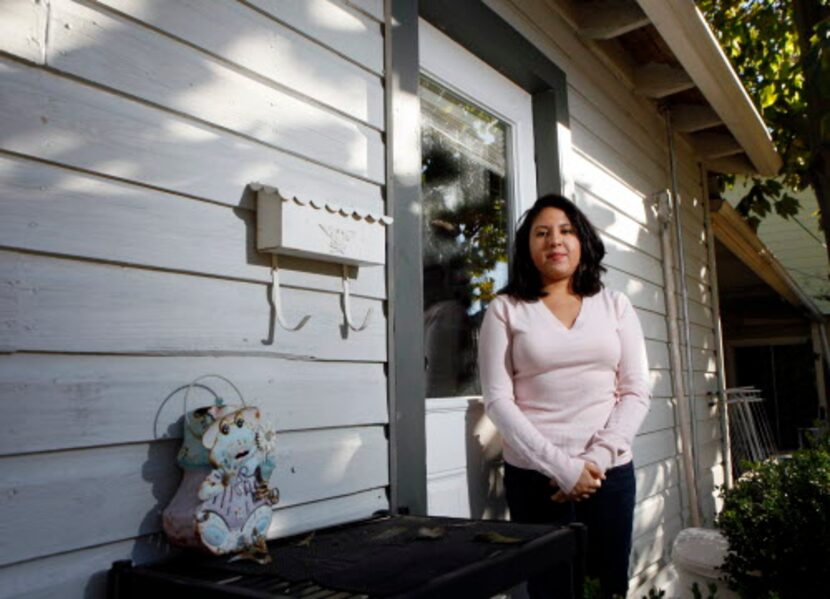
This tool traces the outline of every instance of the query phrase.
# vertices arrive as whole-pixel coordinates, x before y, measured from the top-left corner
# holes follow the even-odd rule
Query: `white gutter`
[[[773,257],[771,263],[778,274],[787,284],[800,300],[801,304],[814,322],[825,323],[824,315],[809,295],[805,293],[796,281],[792,277],[779,261]]]
[[[782,162],[773,144],[767,128],[710,28],[692,0],[636,0],[680,63],[748,156],[760,175],[769,176],[777,174]]]

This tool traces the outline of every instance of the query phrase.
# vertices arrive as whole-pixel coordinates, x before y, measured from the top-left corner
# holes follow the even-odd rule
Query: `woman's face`
[[[565,212],[557,208],[547,207],[541,211],[531,225],[530,236],[530,252],[533,262],[541,276],[543,285],[570,279],[579,265],[581,257],[581,245],[574,227]]]

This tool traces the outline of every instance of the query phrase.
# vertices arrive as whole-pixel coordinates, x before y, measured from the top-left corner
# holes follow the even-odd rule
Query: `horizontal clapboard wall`
[[[174,194],[16,156],[0,155],[0,210],[4,217],[0,223],[0,237],[4,246],[35,252],[149,268],[266,284],[270,283],[270,255],[255,252],[255,220],[254,203],[245,191],[245,203],[235,206],[203,201],[184,201]],[[339,266],[284,256],[280,261],[282,286],[340,292]],[[368,267],[352,271],[351,291],[355,295],[379,299],[385,298],[384,274],[382,267]],[[383,208],[379,200],[374,209]]]
[[[178,469],[175,459],[179,443],[172,441],[112,446],[22,456],[1,461],[0,468],[7,520],[3,530],[17,541],[6,544],[0,554],[0,565],[158,532],[161,511],[172,498],[178,485]],[[277,467],[270,481],[281,490],[280,509],[337,496],[344,496],[385,485],[388,477],[385,434],[379,427],[284,433],[278,437]],[[33,521],[50,534],[31,534]],[[64,506],[78,506],[79,511],[69,518]],[[83,516],[84,506],[95,506],[87,518]]]
[[[89,9],[71,0],[53,0],[50,10],[51,33],[47,53],[47,64],[59,70],[115,90],[124,94],[239,134],[265,145],[285,150],[334,168],[382,183],[384,155],[380,132],[323,109],[276,86],[258,81],[235,68],[155,31],[97,9]],[[241,24],[233,29],[241,37],[246,37],[248,28]],[[218,29],[227,22],[216,20],[213,28]],[[232,15],[210,15],[214,18],[232,18]]]
[[[0,456],[127,443],[151,443],[157,439],[179,439],[185,391],[183,384],[205,373],[233,373],[233,381],[241,390],[247,401],[258,406],[278,430],[292,431],[376,424],[386,421],[386,381],[382,364],[354,362],[315,362],[264,356],[152,356],[19,353],[0,357],[0,378],[7,392],[3,398],[3,408],[19,415],[17,422],[0,422]],[[188,402],[201,406],[212,399],[207,393],[195,387]],[[217,384],[216,390],[230,401],[235,399],[233,390]]]
[[[291,333],[273,325],[270,314],[270,258],[255,251],[255,196],[247,184],[260,181],[283,194],[384,213],[385,149],[383,3],[377,0],[192,0],[8,1],[0,10],[0,104],[0,279],[0,403],[18,417],[0,424],[0,507],[6,511],[0,533],[17,540],[0,548],[0,597],[104,597],[106,570],[114,559],[153,560],[168,554],[158,517],[179,483],[175,455],[180,439],[185,385],[199,375],[214,373],[229,377],[277,428],[277,466],[271,482],[282,490],[269,535],[280,536],[368,516],[388,507],[386,284],[383,267],[350,269],[353,314],[374,311],[370,326],[359,334],[348,330],[342,317],[340,267],[296,258],[280,259],[283,309],[289,322],[313,314],[303,330]],[[197,389],[190,398],[191,405],[208,403],[212,396]],[[211,386],[231,402],[235,395],[216,382]]]
[[[284,312],[289,320],[296,321],[305,313],[315,315],[301,331],[294,335],[272,326],[267,285],[190,275],[0,250],[0,271],[8,282],[2,292],[14,307],[6,335],[15,351],[120,353],[149,354],[182,352],[213,355],[228,352],[302,357],[310,359],[383,362],[386,356],[385,325],[381,301],[354,297],[353,308],[358,314],[371,308],[376,315],[362,334],[345,334],[339,295],[307,289],[282,289]]]

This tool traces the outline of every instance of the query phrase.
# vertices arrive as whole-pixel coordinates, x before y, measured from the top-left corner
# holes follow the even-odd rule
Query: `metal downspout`
[[[690,507],[690,514],[693,526],[700,526],[700,509],[696,485],[698,470],[696,455],[697,432],[696,428],[695,399],[693,362],[692,358],[690,322],[688,310],[688,296],[682,223],[682,207],[678,190],[675,143],[670,110],[664,112],[667,133],[671,184],[671,196],[673,204],[671,212],[675,227],[675,244],[678,260],[684,331],[686,368],[684,405],[680,405],[680,398],[678,398],[678,408],[681,413],[681,423],[686,420],[687,426],[681,428],[681,435],[687,429],[683,450],[687,484],[692,481],[689,489]],[[672,269],[669,278],[674,288],[674,273]],[[677,364],[677,373],[682,378],[683,369]],[[678,336],[676,347],[679,353],[680,341]],[[670,297],[673,303],[677,300],[673,293]],[[676,319],[673,324],[676,328]]]
[[[676,413],[679,423],[681,442],[681,455],[689,501],[689,511],[692,527],[700,526],[700,522],[694,464],[690,450],[692,440],[688,404],[685,396],[680,341],[674,272],[671,223],[672,219],[673,207],[671,192],[665,191],[657,195],[657,214],[660,225],[660,233],[663,273],[665,284],[665,296],[669,337],[673,394],[676,399]]]
[[[704,209],[704,221],[709,269],[709,281],[712,298],[716,357],[717,361],[717,383],[718,387],[715,402],[717,406],[720,425],[724,475],[724,486],[728,489],[733,487],[731,449],[731,441],[729,431],[729,420],[726,387],[723,336],[720,308],[717,266],[715,252],[715,242],[709,206],[709,187],[705,168],[701,164],[700,175],[703,182]]]

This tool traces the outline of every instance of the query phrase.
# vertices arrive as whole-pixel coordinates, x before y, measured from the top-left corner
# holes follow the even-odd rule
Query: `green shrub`
[[[783,599],[826,596],[830,587],[830,442],[825,439],[815,442],[812,448],[797,451],[789,458],[752,465],[751,470],[738,480],[733,488],[722,493],[724,505],[717,523],[729,543],[729,551],[723,567],[729,585],[743,597],[755,599]]]

